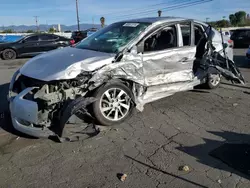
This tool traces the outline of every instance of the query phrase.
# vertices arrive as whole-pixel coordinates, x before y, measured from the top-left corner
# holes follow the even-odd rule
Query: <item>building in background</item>
[[[60,32],[61,32],[61,26],[62,25],[58,24],[58,28],[57,31]]]

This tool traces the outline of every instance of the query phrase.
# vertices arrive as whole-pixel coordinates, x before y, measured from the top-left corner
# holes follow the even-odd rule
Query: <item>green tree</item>
[[[237,26],[237,20],[235,14],[231,14],[230,13],[229,18],[231,25],[236,26]]]
[[[27,30],[26,33],[34,33],[34,31],[32,30]]]
[[[236,21],[237,19],[237,24],[244,24],[246,19],[246,12],[242,11],[239,11],[235,13]]]
[[[215,28],[217,27],[216,22],[212,21],[213,22],[208,22],[208,24]]]
[[[230,27],[230,22],[227,20],[220,20],[216,22],[216,26],[220,28]]]
[[[229,16],[229,19],[230,21],[233,26],[244,26],[246,21],[246,15],[247,15],[245,11],[239,11],[234,14],[230,14]]]
[[[4,32],[2,33],[13,33],[13,30],[11,29],[7,29],[2,31]]]
[[[53,28],[49,28],[49,33],[53,33],[57,31]]]

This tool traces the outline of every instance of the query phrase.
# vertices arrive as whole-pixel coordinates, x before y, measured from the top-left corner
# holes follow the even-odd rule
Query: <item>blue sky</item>
[[[1,9],[0,14],[0,25],[8,26],[9,25],[35,25],[35,18],[32,16],[38,16],[39,24],[57,24],[59,23],[67,25],[73,25],[76,23],[75,0],[0,0]],[[181,1],[182,0],[79,0],[79,14],[81,23],[92,23],[93,17],[95,23],[99,23],[99,19],[103,14],[108,24],[120,20],[130,18],[150,16],[157,16],[157,13],[150,13],[140,16],[136,13],[170,6]],[[193,18],[201,20],[205,20],[208,16],[212,20],[220,19],[224,16],[228,17],[228,15],[237,11],[242,10],[250,13],[250,0],[213,0],[213,1],[202,4],[176,10],[168,11],[163,11],[162,16],[175,16]],[[157,6],[152,6],[153,4],[167,3],[168,4]],[[133,14],[133,16],[129,16],[129,14]],[[191,1],[198,1],[196,0],[188,0]]]

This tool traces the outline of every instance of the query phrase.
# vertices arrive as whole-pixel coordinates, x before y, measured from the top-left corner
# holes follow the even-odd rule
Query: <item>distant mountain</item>
[[[29,30],[36,30],[36,26],[34,25],[29,26],[25,25],[21,25],[15,26],[17,25],[12,25],[10,26],[0,27],[0,30],[4,30],[9,29],[13,30],[17,32],[21,32]],[[93,27],[98,29],[102,26],[99,24],[80,24],[80,28],[81,30],[85,30]],[[48,25],[43,24],[39,25],[39,31],[45,31],[49,30],[49,28],[55,27],[57,30],[58,25],[54,24],[52,25]],[[65,26],[67,25],[61,25],[61,30],[64,31],[73,31],[77,30],[77,25]]]

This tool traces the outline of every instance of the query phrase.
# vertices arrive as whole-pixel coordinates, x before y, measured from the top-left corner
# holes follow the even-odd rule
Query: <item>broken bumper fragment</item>
[[[38,106],[36,102],[24,99],[24,96],[30,92],[30,91],[35,88],[28,88],[24,90],[21,93],[16,96],[9,99],[9,105],[12,123],[15,129],[19,131],[28,135],[31,135],[35,137],[47,137],[55,135],[52,131],[45,127],[38,126]]]

